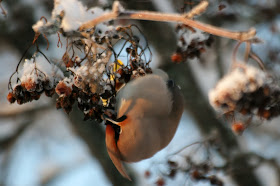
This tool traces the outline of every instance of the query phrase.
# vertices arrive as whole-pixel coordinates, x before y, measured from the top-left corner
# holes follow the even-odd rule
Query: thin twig
[[[63,45],[64,44],[62,44],[59,32],[57,32],[58,38],[57,46],[59,49],[59,45],[60,43],[62,49]]]
[[[236,58],[238,50],[240,46],[243,42],[239,41],[241,42],[238,42],[234,49],[232,56],[232,62],[230,70],[231,70],[237,66],[239,66],[239,64]]]
[[[7,12],[6,11],[2,6],[2,0],[0,0],[0,8],[2,12],[1,12],[6,18],[7,16]]]
[[[263,71],[267,71],[266,70],[265,66],[263,62],[260,58],[260,57],[255,54],[255,53],[251,51],[249,54],[249,58],[250,57],[255,60]]]
[[[244,62],[248,62],[249,57],[251,49],[251,42],[249,41],[244,42],[246,43],[246,46],[244,56]]]
[[[8,90],[13,90],[12,84],[11,80],[12,82],[12,77],[17,73],[18,74],[19,65],[20,65],[23,59],[29,50],[33,45],[33,43],[31,43],[25,51],[21,57],[17,65],[15,72],[13,72],[9,79],[8,88]]]
[[[106,13],[96,18],[81,25],[79,29],[80,31],[92,28],[96,25],[100,23],[112,20],[121,19],[149,20],[149,21],[172,22],[182,23],[195,28],[199,29],[203,31],[217,36],[224,37],[236,40],[243,41],[251,39],[255,37],[256,32],[255,28],[252,28],[247,31],[243,32],[236,32],[217,27],[203,23],[190,19],[190,17],[198,14],[206,8],[208,4],[204,1],[203,1],[193,8],[195,11],[191,10],[189,14],[175,14],[161,13],[149,11],[131,11],[121,10],[121,6],[119,9],[114,8],[113,12]],[[115,4],[114,7],[118,7]]]
[[[184,15],[186,17],[184,18],[188,18],[190,19],[197,15],[201,14],[206,11],[207,8],[209,4],[207,1],[203,1],[198,5],[200,6],[196,6],[189,11],[189,12]]]
[[[194,142],[185,146],[184,147],[179,149],[179,150],[176,151],[169,155],[172,156],[178,154],[183,151],[189,147],[197,144],[201,145],[204,141],[198,141]]]

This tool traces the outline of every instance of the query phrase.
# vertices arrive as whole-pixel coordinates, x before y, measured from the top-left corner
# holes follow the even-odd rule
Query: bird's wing
[[[172,109],[172,96],[167,86],[167,82],[159,76],[155,75],[146,75],[130,82],[118,93],[117,98],[117,106],[118,118],[129,113],[134,110],[137,113],[131,113],[135,118],[135,114],[140,114],[145,113],[146,117],[150,115],[155,116],[169,115]],[[139,103],[144,101],[145,103]],[[134,107],[140,107],[137,109]]]
[[[106,128],[106,145],[108,153],[112,161],[117,169],[121,174],[124,177],[131,181],[131,179],[127,173],[120,158],[120,153],[115,140],[115,132],[112,126],[111,125],[107,125]]]

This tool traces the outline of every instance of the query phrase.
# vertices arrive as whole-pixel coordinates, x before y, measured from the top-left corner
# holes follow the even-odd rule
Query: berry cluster
[[[45,95],[51,98],[55,91],[55,86],[58,81],[64,77],[62,71],[55,65],[50,63],[47,59],[42,56],[38,56],[35,54],[31,60],[25,60],[21,73],[21,77],[17,79],[19,83],[13,88],[10,83],[10,87],[11,91],[8,94],[7,98],[10,103],[14,103],[16,100],[18,104],[21,104],[35,100],[38,100],[43,92],[45,92]]]
[[[20,104],[39,99],[42,92],[51,97],[55,92],[58,96],[56,103],[57,110],[61,108],[69,115],[75,102],[77,102],[78,107],[84,114],[84,120],[93,119],[101,122],[104,114],[110,117],[114,118],[116,114],[115,111],[115,97],[117,92],[123,85],[131,80],[152,72],[149,66],[151,59],[146,56],[147,51],[151,58],[151,52],[146,41],[144,41],[145,45],[140,44],[140,38],[144,36],[136,36],[134,32],[142,33],[135,25],[124,27],[112,27],[104,28],[103,31],[93,30],[91,36],[87,38],[82,37],[68,38],[66,50],[61,60],[63,62],[60,68],[53,64],[42,54],[38,48],[31,60],[26,60],[23,65],[22,69],[17,69],[16,73],[18,74],[17,80],[21,83],[16,85],[14,89],[8,94],[8,99],[11,104],[16,101]],[[121,51],[116,51],[112,46],[115,44],[121,44]],[[118,58],[127,54],[127,60],[125,64]],[[42,55],[37,56],[38,50]],[[63,73],[61,69],[66,69]],[[10,80],[10,88],[12,84]]]
[[[262,71],[252,66],[244,65],[234,68],[230,73],[220,80],[214,89],[210,91],[209,95],[209,99],[212,106],[216,109],[221,110],[226,113],[231,112],[235,112],[239,113],[243,115],[256,115],[263,119],[270,119],[279,115],[280,113],[279,104],[280,92],[280,88],[273,83],[273,81],[269,75]]]
[[[55,90],[56,92],[59,96],[56,101],[56,105],[57,109],[63,108],[64,111],[68,114],[71,112],[73,104],[74,104],[76,100],[78,103],[78,108],[82,111],[84,112],[85,116],[84,120],[91,119],[93,119],[100,122],[102,121],[101,117],[102,113],[102,102],[99,98],[97,94],[90,93],[86,93],[82,90],[75,86],[71,78],[65,78],[58,83]]]
[[[216,175],[220,170],[218,166],[217,168],[211,160],[212,155],[209,150],[211,144],[212,146],[213,144],[216,149],[215,141],[211,142],[212,139],[206,143],[202,142],[196,144],[200,144],[198,148],[196,148],[195,157],[193,151],[190,151],[192,155],[182,155],[178,153],[174,154],[175,156],[167,161],[167,171],[159,171],[155,171],[157,172],[156,176],[158,176],[158,177],[155,182],[157,186],[165,185],[167,179],[174,179],[177,175],[182,173],[187,174],[188,174],[191,179],[190,181],[195,182],[207,182],[211,184],[211,185],[222,186],[224,185],[223,181]],[[196,154],[197,152],[199,154],[203,151],[198,151],[199,149],[205,151],[206,154],[207,152],[208,159],[202,159],[198,161]],[[146,179],[150,179],[152,176],[152,169],[144,171],[144,175]],[[181,160],[179,157],[178,161],[174,157],[177,155],[182,156],[185,158]],[[159,172],[161,173],[161,175],[157,175],[158,173]]]
[[[176,31],[178,39],[176,52],[172,55],[171,60],[175,63],[179,63],[187,60],[188,59],[192,59],[196,57],[198,58],[202,52],[205,52],[205,48],[210,46],[211,45],[213,41],[213,37],[210,35],[202,31],[188,26],[183,24],[179,24],[176,28]]]
[[[241,135],[243,133],[247,126],[248,125],[243,122],[233,122],[231,126],[231,128],[234,133],[238,135]]]
[[[194,170],[191,174],[191,178],[196,181],[207,181],[212,185],[219,186],[223,186],[224,184],[217,176],[213,175],[207,176],[209,175],[204,175],[206,174],[198,170]]]

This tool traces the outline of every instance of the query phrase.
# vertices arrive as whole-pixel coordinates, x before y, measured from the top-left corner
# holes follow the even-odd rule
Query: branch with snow
[[[182,14],[168,14],[155,12],[143,11],[128,11],[124,10],[122,6],[120,5],[118,1],[115,1],[113,7],[112,11],[96,18],[80,26],[79,29],[81,31],[92,28],[100,23],[111,20],[120,19],[128,19],[145,20],[154,21],[167,22],[171,22],[182,23],[187,25],[204,31],[205,32],[215,35],[241,41],[249,40],[255,37],[256,31],[253,27],[247,31],[243,32],[235,32],[227,30],[210,25],[199,22],[191,19],[194,16],[199,14],[205,10],[208,5],[208,1],[203,1],[195,7],[189,13],[181,15]]]
[[[38,23],[33,26],[33,30],[37,33],[48,34],[52,34],[62,29],[63,32],[70,33],[74,35],[86,30],[90,29],[94,27],[99,27],[104,29],[104,25],[110,20],[127,19],[144,20],[164,22],[172,22],[181,23],[208,33],[219,36],[241,41],[249,40],[255,37],[257,31],[253,28],[243,32],[239,31],[232,31],[220,28],[194,20],[191,18],[204,12],[208,6],[208,1],[202,1],[189,12],[184,14],[171,14],[155,12],[145,11],[130,11],[126,10],[122,7],[118,1],[115,1],[111,11],[107,10],[105,11],[98,7],[95,7],[88,10],[79,1],[73,0],[68,1],[60,0],[55,0],[55,7],[52,13],[52,21],[49,23],[43,23],[43,21],[39,21]]]

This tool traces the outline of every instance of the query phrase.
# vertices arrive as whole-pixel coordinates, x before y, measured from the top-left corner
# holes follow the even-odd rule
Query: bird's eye
[[[175,82],[174,81],[170,79],[170,80],[167,81],[167,85],[170,89],[171,88],[175,86]]]

